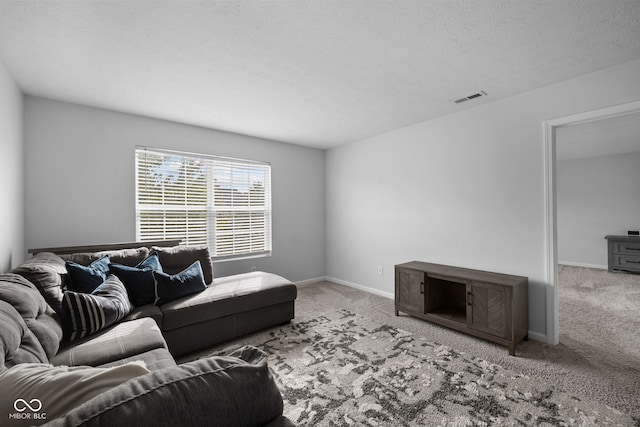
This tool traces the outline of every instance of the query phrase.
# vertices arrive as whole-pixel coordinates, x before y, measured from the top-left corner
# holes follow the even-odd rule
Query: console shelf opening
[[[427,290],[426,313],[463,324],[467,324],[466,313],[466,290],[467,284],[434,277],[427,276]]]

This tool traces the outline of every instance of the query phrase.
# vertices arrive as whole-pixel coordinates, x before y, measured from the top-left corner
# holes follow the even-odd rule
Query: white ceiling
[[[332,147],[482,104],[640,57],[640,3],[636,0],[431,0],[375,0],[365,1],[307,0],[285,1],[57,1],[53,2],[0,0],[0,59],[26,94],[95,106],[321,148]],[[450,101],[483,90],[489,95],[460,105]]]

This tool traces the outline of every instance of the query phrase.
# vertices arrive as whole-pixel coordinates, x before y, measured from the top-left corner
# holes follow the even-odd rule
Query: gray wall
[[[2,201],[0,209],[0,272],[6,272],[24,260],[24,181],[23,177],[24,167],[23,132],[23,96],[15,83],[2,63],[0,64],[0,197]]]
[[[325,221],[324,214],[325,186],[324,182],[325,156],[324,151],[160,120],[28,96],[25,100],[26,214],[26,248],[126,241],[135,240],[134,147],[138,145],[270,162],[272,166],[273,251],[272,257],[216,263],[215,274],[221,276],[249,271],[252,267],[282,275],[294,281],[323,277],[325,273]]]
[[[626,235],[627,229],[639,230],[640,223],[640,153],[629,153],[591,158],[560,161],[557,164],[557,197],[558,257],[559,263],[607,269],[607,245],[604,236],[608,234]]]
[[[545,184],[542,122],[550,119],[640,100],[640,59],[526,93],[360,141],[324,152],[255,138],[42,99],[27,97],[25,103],[26,146],[25,203],[26,247],[128,240],[134,238],[133,146],[144,145],[268,161],[273,163],[274,257],[216,266],[219,276],[244,271],[253,266],[300,280],[323,276],[392,297],[394,264],[415,259],[523,275],[530,278],[529,299],[530,332],[533,338],[545,339],[546,329],[545,226]],[[376,274],[377,266],[385,268],[382,276]]]
[[[549,286],[546,282],[545,255],[545,187],[543,121],[633,101],[640,100],[640,59],[628,63],[391,132],[329,150],[326,161],[327,197],[327,276],[392,297],[395,264],[412,260],[419,260],[529,276],[529,327],[533,338],[546,340],[546,297]],[[383,266],[384,275],[377,275],[377,266]]]

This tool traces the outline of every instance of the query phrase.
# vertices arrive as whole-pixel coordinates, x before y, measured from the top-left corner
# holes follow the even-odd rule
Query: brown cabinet
[[[494,336],[509,339],[511,332],[511,322],[509,318],[511,317],[511,288],[473,281],[469,286],[469,300],[467,307],[467,325],[471,328],[494,335]]]
[[[425,273],[415,270],[407,269],[403,269],[396,273],[396,280],[399,285],[396,286],[395,296],[396,304],[401,306],[409,311],[416,312],[424,312],[425,299],[424,294],[424,283]]]
[[[528,279],[524,277],[414,261],[395,266],[395,301],[396,315],[402,312],[463,332],[507,346],[511,355],[515,355],[515,345],[528,336],[528,314],[527,295]]]

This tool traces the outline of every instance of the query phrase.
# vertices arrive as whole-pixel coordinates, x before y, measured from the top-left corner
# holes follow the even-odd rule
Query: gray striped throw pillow
[[[62,321],[64,337],[70,341],[76,340],[95,333],[119,321],[125,317],[132,311],[133,307],[129,299],[126,288],[117,276],[110,274],[103,283],[90,294],[68,291],[64,293],[62,305]]]

